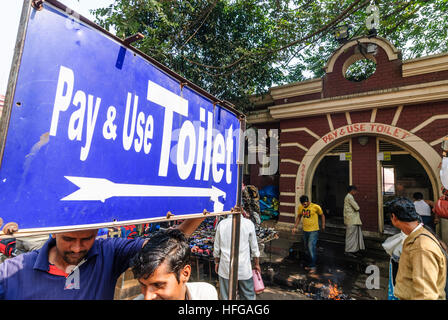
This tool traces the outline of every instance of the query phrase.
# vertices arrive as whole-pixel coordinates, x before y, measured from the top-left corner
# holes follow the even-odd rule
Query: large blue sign
[[[240,122],[236,114],[216,104],[158,68],[136,53],[95,28],[81,22],[76,22],[62,10],[46,3],[42,11],[31,11],[19,70],[0,173],[0,216],[5,222],[17,222],[20,229],[87,225],[165,217],[168,211],[176,215],[229,211],[237,202],[239,136]]]

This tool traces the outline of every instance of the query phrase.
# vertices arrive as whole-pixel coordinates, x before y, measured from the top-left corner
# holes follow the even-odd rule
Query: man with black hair
[[[353,185],[348,187],[348,192],[344,200],[344,223],[346,226],[345,251],[345,255],[350,256],[356,258],[355,254],[359,252],[359,250],[365,250],[365,247],[361,227],[362,223],[360,218],[360,214],[359,212],[360,208],[354,198],[357,192],[357,187]]]
[[[145,242],[145,238],[127,239],[118,238],[96,239],[98,229],[56,233],[38,250],[32,251],[7,260],[0,265],[0,299],[13,300],[29,300],[33,299],[46,300],[113,300],[116,283],[120,275],[128,269],[131,258],[141,249]],[[186,219],[177,228],[188,236],[192,234],[205,218]],[[12,234],[19,229],[9,230],[7,234]]]
[[[188,283],[191,273],[191,266],[189,262],[190,256],[190,249],[189,244],[184,234],[180,231],[176,229],[160,230],[155,233],[136,256],[131,260],[131,265],[134,276],[140,282],[142,294],[135,299],[138,300],[217,300],[217,290],[210,284],[204,282]]]
[[[445,287],[446,282],[447,264],[444,248],[441,247],[445,245],[428,229],[424,228],[422,222],[420,215],[416,212],[415,207],[411,200],[404,197],[398,197],[385,204],[385,213],[390,214],[392,223],[397,228],[408,236],[403,243],[403,248],[401,253],[394,291],[395,296],[402,300],[442,300],[446,298]]]
[[[317,244],[319,232],[319,224],[318,217],[320,216],[322,220],[322,229],[325,230],[325,216],[320,206],[309,201],[308,196],[302,195],[299,200],[301,204],[298,209],[297,216],[292,232],[292,233],[296,233],[296,229],[300,222],[303,216],[303,240],[305,248],[309,254],[310,260],[309,265],[305,267],[311,274],[316,272],[317,250]]]

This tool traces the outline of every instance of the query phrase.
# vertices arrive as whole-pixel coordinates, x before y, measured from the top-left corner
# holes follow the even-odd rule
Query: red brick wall
[[[377,180],[376,140],[374,136],[370,136],[367,145],[363,146],[360,145],[357,138],[352,138],[352,177],[353,185],[357,185],[358,192],[355,198],[361,209],[360,210],[361,219],[363,223],[363,230],[372,231],[378,231],[378,203]]]
[[[426,103],[404,107],[397,125],[398,126],[409,131],[417,126],[424,121],[435,115],[442,114],[448,114],[448,101],[439,102]],[[440,136],[444,134],[448,134],[448,130],[447,127],[442,125],[445,120],[437,120],[421,131],[415,133],[420,136],[421,132],[427,130],[433,131],[433,136],[429,138],[432,141],[440,137]],[[434,138],[433,140],[430,138]]]
[[[351,113],[350,114],[350,118],[351,116],[352,123],[359,123],[366,122],[370,122],[372,112],[371,110],[368,110],[359,112]]]
[[[340,127],[348,125],[345,113],[338,113],[336,114],[331,114],[331,118],[333,125],[334,129],[336,129]]]
[[[378,109],[377,112],[376,117],[374,122],[388,124],[390,125],[391,124],[395,114],[397,107],[393,107],[395,108],[390,108]]]
[[[372,231],[378,231],[378,220],[376,150],[375,137],[370,136],[368,145],[363,147],[359,145],[357,138],[353,138],[353,160],[352,165],[353,183],[359,187],[359,193],[356,197],[361,207],[361,215],[365,230]],[[409,131],[427,119],[438,114],[448,114],[448,101],[406,106],[402,110],[397,126]],[[280,122],[280,129],[307,127],[321,137],[330,131],[326,115],[285,120]],[[448,119],[441,119],[433,122],[426,127],[416,132],[417,136],[430,143],[448,134]],[[280,132],[280,139],[281,143],[297,142],[309,148],[318,140],[302,130],[297,132]],[[280,159],[293,159],[300,161],[307,152],[296,147],[280,147]],[[375,121],[379,123],[391,124],[398,106],[392,108],[378,109]],[[280,192],[295,192],[295,178],[283,177],[279,180]],[[372,110],[356,112],[350,112],[352,123],[363,122],[369,122]],[[279,170],[281,174],[297,174],[299,165],[287,162],[280,162]],[[335,129],[348,124],[344,113],[330,115]],[[280,212],[294,213],[294,207],[281,206]],[[279,201],[292,203],[296,200],[289,196],[282,196]],[[290,217],[281,217],[279,221],[290,222],[294,220]],[[434,146],[435,151],[440,152],[440,144]]]
[[[343,64],[354,53],[355,45],[339,56],[334,65],[333,72],[326,74],[323,78],[323,92],[319,93],[288,98],[287,101],[280,99],[275,101],[274,105],[296,102],[307,101],[379,90],[448,79],[448,71],[437,72],[402,78],[402,61],[398,59],[390,61],[382,48],[378,46],[378,52],[375,58],[377,62],[377,68],[374,74],[367,80],[360,82],[353,82],[346,79],[342,73]],[[353,184],[357,185],[359,190],[356,199],[361,207],[361,216],[363,223],[363,230],[370,231],[378,231],[378,205],[376,155],[376,144],[375,137],[371,136],[368,145],[360,147],[357,138],[353,138],[352,163]],[[409,131],[427,119],[438,114],[448,114],[448,101],[430,103],[423,103],[416,105],[405,105],[396,126]],[[285,119],[280,121],[279,126],[281,130],[304,127],[309,129],[320,137],[328,133],[330,129],[324,109],[322,115],[302,118]],[[293,159],[300,162],[307,151],[297,147],[284,147],[279,149],[279,174],[296,175],[299,165],[287,162],[282,163],[280,159]],[[427,142],[430,143],[448,134],[448,119],[435,121],[415,134]],[[303,131],[288,132],[280,131],[280,143],[299,143],[308,149],[317,141],[315,137]],[[386,108],[378,108],[375,122],[387,124],[392,123],[397,107],[390,107]],[[370,122],[372,110],[350,111],[351,123]],[[280,192],[295,192],[296,177],[279,177],[279,186]],[[330,114],[334,129],[347,125],[345,113]],[[280,202],[295,203],[295,196],[281,196]],[[280,211],[284,213],[294,213],[294,207],[288,206],[280,206]],[[251,176],[251,182],[264,185],[263,177]],[[293,218],[281,216],[279,221],[288,222],[293,222]],[[440,144],[434,146],[435,151],[440,152]],[[258,169],[254,171],[258,174]]]
[[[315,133],[320,136],[322,136],[330,131],[330,128],[327,120],[325,116],[312,116],[314,117],[309,117],[298,119],[297,118],[293,119],[285,119],[280,122],[280,129],[282,130],[290,128],[306,127],[310,129]]]
[[[397,83],[401,80],[401,60],[396,59],[396,60],[389,61],[387,55],[383,49],[378,46],[378,51],[375,57],[377,64],[376,70],[372,76],[365,80],[360,82],[354,82],[346,79],[342,72],[343,65],[347,59],[351,57],[354,53],[356,47],[355,45],[339,56],[334,65],[333,72],[325,74],[323,81],[323,97],[330,97],[346,95],[369,91],[373,90],[377,90],[395,87]]]
[[[280,99],[274,101],[275,106],[288,103],[316,100],[323,98],[327,98],[360,93],[371,91],[388,89],[410,85],[420,84],[430,82],[444,80],[448,79],[448,70],[424,74],[408,77],[402,77],[402,60],[398,59],[389,61],[387,54],[382,48],[378,46],[377,54],[375,55],[376,63],[376,70],[372,76],[365,80],[360,82],[355,82],[347,80],[343,74],[342,69],[345,61],[354,54],[356,46],[353,46],[339,56],[334,64],[333,71],[324,75],[322,79],[323,88],[321,93],[317,93],[287,98],[287,101]]]

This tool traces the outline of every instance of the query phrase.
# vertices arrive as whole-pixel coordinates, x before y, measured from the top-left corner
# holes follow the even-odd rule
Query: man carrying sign
[[[113,299],[117,279],[129,266],[131,260],[141,249],[145,244],[147,240],[142,238],[132,239],[111,238],[107,239],[96,239],[98,230],[82,230],[84,231],[69,232],[54,234],[44,245],[41,249],[20,255],[6,261],[0,265],[0,299],[15,300],[28,300],[32,299],[47,300],[108,300]],[[189,237],[205,218],[188,219],[176,227]],[[8,230],[11,233],[18,230]]]

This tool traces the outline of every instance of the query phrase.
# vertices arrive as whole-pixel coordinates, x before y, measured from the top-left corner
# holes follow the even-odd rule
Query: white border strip
[[[307,150],[309,149],[304,146],[296,142],[294,143],[283,143],[279,146],[284,147],[297,147],[305,151],[309,151]]]
[[[411,130],[409,131],[412,133],[414,133],[422,129],[433,122],[437,120],[448,119],[448,114],[442,114],[438,115],[435,115],[429,118]]]
[[[281,162],[290,163],[297,164],[295,165],[300,165],[300,161],[295,160],[291,159],[281,159]]]
[[[280,131],[285,133],[289,132],[292,132],[303,131],[309,134],[318,140],[321,138],[321,137],[309,129],[305,127],[302,127],[298,128],[293,128],[283,129]]]

